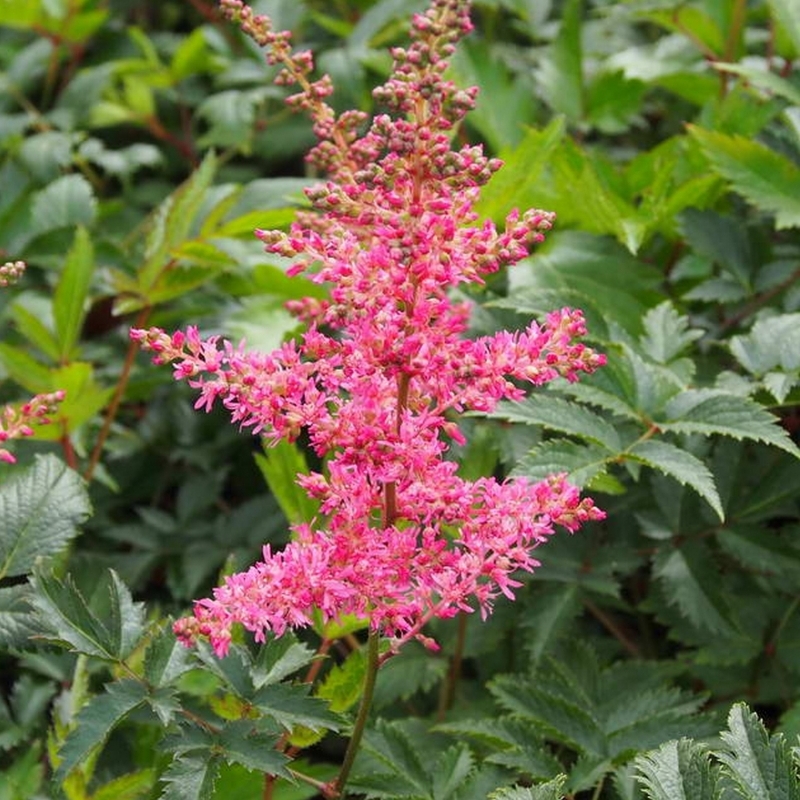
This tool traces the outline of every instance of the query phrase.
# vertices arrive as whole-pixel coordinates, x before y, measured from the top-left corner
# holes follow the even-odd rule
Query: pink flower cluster
[[[499,594],[513,597],[515,571],[537,567],[531,552],[561,525],[571,531],[603,514],[560,476],[535,484],[524,479],[464,481],[446,455],[449,441],[464,442],[456,416],[465,411],[491,412],[501,399],[521,399],[524,384],[541,385],[559,376],[572,381],[603,364],[605,358],[575,340],[586,332],[581,312],[564,308],[521,332],[466,339],[470,307],[451,298],[452,289],[521,260],[551,226],[553,214],[536,210],[509,215],[502,231],[473,212],[480,188],[501,165],[476,147],[451,148],[453,129],[471,106],[476,92],[459,90],[442,76],[455,41],[471,28],[466,0],[435,0],[425,14],[414,16],[410,48],[395,48],[393,76],[375,95],[393,113],[377,116],[361,136],[356,132],[364,117],[352,112],[336,117],[325,102],[330,82],[308,80],[313,64],[310,53],[290,54],[287,32],[276,33],[239,0],[222,0],[223,7],[284,66],[282,82],[301,86],[291,103],[310,111],[319,143],[309,157],[326,170],[330,180],[308,192],[317,213],[303,213],[288,233],[257,231],[269,252],[296,259],[292,270],[330,286],[330,300],[293,303],[293,309],[310,324],[303,336],[268,354],[250,352],[214,337],[203,341],[195,328],[170,335],[159,329],[134,330],[130,334],[200,392],[199,409],[221,402],[235,421],[272,441],[295,438],[304,430],[315,452],[327,458],[325,474],[298,475],[298,483],[320,503],[320,519],[294,527],[293,541],[279,553],[265,547],[262,560],[244,573],[232,575],[174,628],[187,644],[198,636],[208,637],[218,655],[227,652],[234,623],[241,623],[259,639],[310,623],[316,612],[326,621],[357,614],[394,641],[395,648],[414,636],[430,644],[421,631],[429,620],[479,608],[486,615]]]
[[[34,432],[33,425],[42,425],[50,423],[49,416],[55,413],[58,404],[64,400],[65,393],[62,389],[52,393],[38,394],[20,406],[5,406],[0,412],[0,443],[17,438],[32,436]],[[16,457],[6,449],[0,446],[0,460],[11,464],[16,463]]]

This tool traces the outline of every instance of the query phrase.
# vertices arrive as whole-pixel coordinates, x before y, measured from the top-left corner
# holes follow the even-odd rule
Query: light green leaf
[[[650,467],[676,480],[683,485],[688,485],[709,503],[720,519],[725,519],[722,504],[711,473],[702,461],[687,451],[667,442],[650,439],[636,444],[626,452],[626,457]]]
[[[746,397],[709,390],[687,390],[673,398],[666,407],[664,413],[667,421],[656,421],[660,429],[682,433],[696,433],[727,436],[740,440],[744,439],[771,444],[795,456],[800,456],[800,450],[791,440],[787,431],[778,425],[779,420],[754,401]]]
[[[688,317],[681,316],[669,301],[665,301],[647,312],[644,318],[645,333],[640,339],[641,346],[645,353],[659,364],[666,364],[670,362],[693,342],[703,335],[703,331],[698,329],[690,329]]]
[[[214,790],[220,767],[220,757],[216,755],[210,755],[205,752],[201,754],[193,754],[176,758],[165,772],[161,775],[161,780],[167,784],[158,800],[212,800]]]
[[[794,105],[800,106],[800,90],[794,84],[772,71],[762,68],[745,64],[719,62],[711,65],[716,69],[729,73],[739,75],[746,79],[747,83],[752,86],[783,98],[787,100]],[[797,3],[797,13],[800,14],[800,3]],[[800,34],[800,22],[797,30]],[[796,0],[788,0],[788,2],[796,2]],[[800,38],[797,44],[800,45]]]
[[[736,786],[740,797],[744,800],[800,800],[800,783],[789,743],[781,733],[771,738],[757,715],[749,711],[745,703],[737,703],[732,707],[728,717],[729,731],[721,733],[728,750],[715,751],[715,755],[723,764],[722,772],[731,779]]]
[[[785,31],[794,46],[795,54],[800,54],[800,2],[797,0],[767,0],[773,15]]]
[[[638,773],[635,777],[651,800],[715,800],[717,796],[706,746],[684,739],[668,741],[652,753],[637,756],[635,762]]]
[[[97,213],[97,201],[92,188],[87,179],[80,175],[72,174],[57,178],[34,196],[31,210],[30,231],[35,235],[74,225],[81,225],[89,227],[94,223]]]
[[[733,189],[759,208],[775,215],[777,229],[800,226],[800,168],[787,158],[759,143],[741,136],[728,135],[690,125],[689,132],[700,145],[704,153],[714,167],[730,182]]]
[[[273,447],[264,447],[264,454],[256,453],[254,457],[269,487],[270,491],[291,524],[308,523],[318,515],[319,503],[311,498],[297,483],[297,476],[309,473],[308,465],[300,448],[294,443],[281,440]]]
[[[528,198],[533,200],[540,188],[542,174],[554,152],[559,146],[566,132],[564,116],[557,116],[543,129],[529,129],[517,147],[505,150],[501,154],[504,165],[503,169],[497,171],[483,189],[477,209],[480,213],[500,222],[508,212],[510,203],[526,206]]]
[[[94,749],[102,745],[107,739],[114,727],[136,708],[144,704],[147,692],[145,684],[135,680],[122,680],[108,684],[104,692],[93,697],[89,702],[78,714],[75,720],[75,726],[68,735],[58,754],[60,760],[55,775],[56,780],[62,780],[85,760]]]
[[[94,268],[94,250],[87,231],[83,226],[79,226],[76,231],[73,245],[66,257],[64,268],[56,288],[53,303],[53,314],[60,347],[60,359],[65,362],[70,359],[79,337],[86,313],[86,304]]]
[[[60,358],[61,345],[51,329],[43,322],[41,317],[22,303],[27,299],[23,297],[16,300],[11,307],[11,315],[17,329],[28,341],[37,347],[54,362]]]
[[[79,527],[90,515],[91,507],[84,483],[78,475],[52,455],[37,456],[33,465],[23,470],[15,471],[9,480],[0,486],[0,579],[23,575],[31,570],[36,559],[41,556],[50,556],[59,552],[80,532]]]
[[[153,768],[145,768],[117,777],[99,787],[92,795],[92,800],[141,800],[141,798],[148,797],[157,779],[157,770]]]
[[[620,437],[615,428],[603,418],[581,405],[544,393],[532,395],[520,402],[502,402],[491,416],[513,422],[537,425],[569,435],[576,436],[603,447],[615,453],[621,449]]]
[[[356,704],[362,695],[366,665],[365,654],[360,650],[353,650],[342,663],[333,666],[319,685],[316,691],[316,696],[328,702],[330,709],[337,713],[342,713],[348,710]]]
[[[490,794],[488,800],[561,800],[564,796],[565,775],[561,775],[547,782],[530,787],[504,787]]]
[[[581,24],[582,0],[568,0],[561,14],[561,22],[558,34],[550,49],[549,57],[543,64],[538,77],[542,92],[550,106],[557,112],[565,114],[570,123],[576,123],[583,117],[585,104],[582,68]]]
[[[185,182],[161,203],[149,220],[150,227],[146,242],[145,261],[137,275],[140,291],[146,299],[163,270],[167,267],[172,256],[171,251],[187,239],[215,174],[217,163],[213,152],[209,152],[200,165]]]

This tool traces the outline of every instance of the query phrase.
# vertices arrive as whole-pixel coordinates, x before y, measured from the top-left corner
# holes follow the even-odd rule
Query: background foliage
[[[436,625],[439,655],[409,647],[381,671],[374,716],[351,788],[362,796],[434,800],[588,798],[761,797],[772,780],[784,798],[800,797],[792,748],[800,729],[800,463],[797,458],[800,386],[800,12],[794,0],[565,0],[494,0],[475,4],[477,31],[456,54],[452,77],[481,87],[478,108],[458,135],[483,142],[508,165],[488,185],[480,211],[500,222],[511,206],[555,209],[558,225],[541,250],[476,295],[475,333],[516,325],[563,304],[585,308],[593,342],[608,354],[609,366],[577,385],[556,385],[487,419],[467,420],[471,443],[458,455],[464,475],[568,473],[609,512],[606,522],[548,543],[538,573],[485,624],[471,617]],[[282,303],[323,289],[298,278],[288,280],[281,260],[265,255],[251,230],[289,225],[310,181],[301,158],[312,139],[307,121],[288,112],[262,56],[203,1],[0,0],[0,251],[30,263],[24,280],[0,295],[2,401],[66,388],[58,419],[16,450],[20,464],[0,467],[0,760],[2,800],[262,797],[264,772],[331,778],[358,698],[363,665],[356,631],[341,630],[324,663],[313,660],[317,637],[284,638],[257,649],[242,639],[226,661],[178,647],[168,625],[226,571],[252,563],[264,542],[284,542],[287,522],[313,515],[290,483],[305,456],[288,445],[268,452],[216,415],[196,414],[189,394],[128,343],[127,327],[196,325],[268,349],[296,330]],[[409,13],[423,2],[272,0],[254,4],[312,48],[337,85],[336,106],[373,109],[369,90],[390,68],[386,47],[403,38]],[[273,789],[278,800],[315,797],[311,784],[281,780]],[[292,765],[274,746],[287,742],[305,751]],[[313,689],[303,681],[311,664],[320,671]],[[742,699],[778,734],[767,734]]]

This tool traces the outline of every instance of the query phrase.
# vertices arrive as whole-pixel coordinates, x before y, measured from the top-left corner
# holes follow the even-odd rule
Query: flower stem
[[[379,663],[379,632],[370,630],[367,645],[367,665],[361,702],[339,775],[330,787],[332,791],[331,796],[345,798],[344,789],[357,754],[367,721],[373,697]]]

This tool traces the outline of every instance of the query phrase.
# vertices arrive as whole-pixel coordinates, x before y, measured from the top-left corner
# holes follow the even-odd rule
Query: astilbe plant
[[[293,540],[279,553],[265,546],[262,560],[245,572],[228,577],[213,597],[195,603],[193,616],[177,621],[175,631],[185,643],[207,636],[219,656],[227,652],[235,622],[252,631],[257,640],[311,623],[317,613],[330,622],[351,614],[368,620],[375,654],[378,634],[391,644],[374,666],[413,637],[436,647],[422,632],[426,622],[479,608],[485,616],[498,594],[513,597],[515,571],[536,568],[533,550],[561,526],[571,531],[604,514],[559,475],[535,484],[524,479],[467,481],[457,475],[457,463],[445,458],[449,441],[465,442],[455,418],[463,411],[491,412],[501,399],[521,399],[524,383],[540,385],[561,376],[571,381],[603,364],[604,357],[575,340],[586,332],[581,311],[561,309],[523,331],[466,339],[470,306],[451,299],[451,289],[463,283],[482,283],[483,276],[521,260],[551,226],[554,214],[538,210],[509,214],[501,231],[473,211],[481,187],[501,165],[474,146],[451,149],[454,129],[474,103],[476,90],[460,90],[443,76],[455,42],[472,28],[466,0],[434,0],[428,12],[413,17],[410,47],[394,49],[392,76],[374,95],[389,111],[369,120],[354,110],[337,116],[326,101],[332,90],[328,76],[312,81],[312,54],[291,51],[288,32],[274,32],[270,21],[237,0],[222,0],[222,9],[267,50],[269,62],[283,65],[278,82],[300,88],[287,102],[310,113],[318,142],[307,158],[328,180],[306,191],[315,210],[299,214],[289,232],[257,231],[268,252],[295,259],[290,272],[330,286],[330,299],[294,302],[291,309],[309,324],[305,334],[268,354],[247,351],[215,336],[203,341],[194,327],[171,335],[157,328],[131,331],[160,363],[173,362],[176,376],[201,391],[196,406],[208,410],[219,400],[237,423],[273,442],[306,433],[313,451],[326,458],[326,472],[297,476],[298,484],[320,504],[320,519],[293,527]]]

